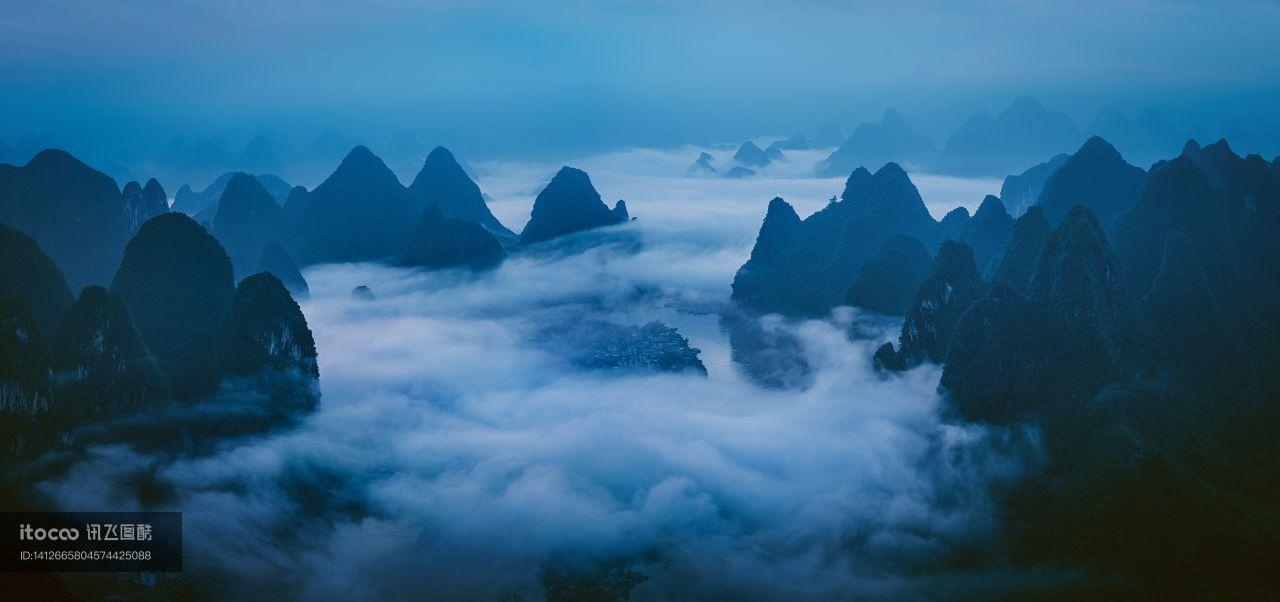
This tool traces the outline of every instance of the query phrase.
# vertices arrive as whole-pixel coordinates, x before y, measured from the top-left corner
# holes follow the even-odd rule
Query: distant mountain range
[[[1187,138],[1203,137],[1203,132],[1192,127],[1177,127],[1154,108],[1147,107],[1132,115],[1110,107],[1101,108],[1089,121],[1078,124],[1061,111],[1050,109],[1031,97],[1020,97],[995,115],[985,112],[974,114],[949,135],[940,148],[913,127],[905,116],[891,108],[886,110],[879,123],[864,122],[829,156],[815,165],[815,173],[824,177],[845,176],[858,166],[896,162],[915,171],[970,177],[990,177],[1021,173],[1046,159],[1077,148],[1090,137],[1103,138],[1132,163],[1144,167],[1176,153]],[[1280,140],[1240,130],[1233,134],[1254,149],[1269,153],[1280,152]],[[1016,217],[1026,208],[1013,195],[1001,194],[1002,198]]]
[[[904,116],[892,109],[887,109],[879,124],[865,122],[857,126],[849,137],[826,159],[818,163],[815,169],[819,176],[845,176],[859,166],[868,165],[881,165],[892,161],[915,169],[931,166],[938,152],[929,138],[919,133],[909,124]]]
[[[949,131],[933,130],[930,138],[911,124],[910,118],[889,107],[878,121],[860,122],[847,137],[834,123],[825,123],[809,135],[799,131],[762,149],[777,161],[776,153],[835,149],[814,167],[824,177],[844,177],[859,165],[879,165],[894,161],[910,170],[964,176],[999,177],[1023,172],[1046,159],[1078,147],[1093,135],[1109,141],[1130,163],[1145,168],[1161,158],[1175,154],[1186,139],[1230,138],[1238,148],[1271,156],[1280,153],[1280,134],[1275,125],[1252,126],[1225,116],[1200,115],[1164,105],[1120,109],[1104,105],[1095,113],[1072,118],[1029,97],[1019,97],[1006,107],[976,113]],[[428,148],[412,130],[396,130],[373,145],[330,128],[301,144],[262,125],[248,139],[220,136],[177,136],[165,146],[149,150],[125,149],[80,158],[117,181],[118,185],[155,178],[169,190],[204,190],[225,174],[239,172],[273,176],[311,186],[323,180],[353,147],[364,144],[377,153],[392,170],[406,179],[422,166]],[[0,163],[24,164],[42,150],[59,146],[53,136],[24,135],[9,145],[0,139]],[[1021,214],[1013,198],[1002,195],[1012,214]],[[740,165],[746,169],[759,169],[759,158]],[[727,172],[731,166],[717,167],[718,172]]]
[[[355,147],[324,182],[312,190],[291,186],[276,176],[226,172],[200,193],[183,186],[174,202],[173,211],[187,214],[217,237],[230,256],[237,280],[263,268],[277,276],[297,295],[308,289],[297,267],[328,261],[389,261],[424,267],[490,267],[506,256],[506,247],[543,242],[592,228],[629,221],[626,204],[619,200],[613,208],[606,207],[585,173],[566,166],[534,202],[531,220],[519,237],[492,215],[480,190],[449,151],[439,146],[428,154],[414,182],[406,189],[381,159],[364,147]],[[0,220],[33,238],[59,265],[73,291],[90,284],[108,285],[125,252],[125,242],[151,218],[169,212],[163,189],[154,178],[142,186],[133,181],[120,190],[111,178],[61,151],[51,150],[39,154],[23,167],[0,165]]]

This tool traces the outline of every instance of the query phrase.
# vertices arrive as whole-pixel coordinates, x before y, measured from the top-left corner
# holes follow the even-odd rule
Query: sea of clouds
[[[798,352],[814,372],[806,388],[765,388],[742,374],[717,316],[729,299],[729,283],[749,252],[769,198],[783,196],[805,215],[819,208],[844,186],[808,175],[820,153],[794,153],[753,179],[687,178],[685,170],[701,150],[709,150],[727,168],[732,149],[634,150],[578,159],[608,203],[623,197],[637,220],[615,228],[629,244],[604,244],[576,254],[519,254],[485,275],[430,272],[367,264],[314,266],[306,271],[313,295],[301,304],[318,343],[323,402],[298,428],[228,443],[202,456],[154,457],[120,445],[94,448],[63,475],[39,485],[62,509],[131,510],[143,507],[139,484],[164,492],[149,508],[182,510],[184,516],[185,581],[222,598],[541,600],[550,580],[586,586],[637,577],[632,600],[977,597],[1011,589],[1034,590],[1062,576],[1011,568],[999,558],[1003,536],[996,496],[1035,460],[1025,438],[941,419],[938,368],[931,365],[894,377],[876,374],[868,358],[901,322],[841,307],[825,320],[769,320],[799,342]],[[568,321],[593,318],[638,325],[657,318],[677,328],[702,352],[709,374],[627,374],[584,370],[532,342],[533,333]],[[471,166],[500,220],[517,231],[525,222],[533,198],[559,166],[489,162]],[[976,206],[999,182],[913,176],[936,217],[959,205]],[[374,299],[355,299],[351,287],[368,285]]]

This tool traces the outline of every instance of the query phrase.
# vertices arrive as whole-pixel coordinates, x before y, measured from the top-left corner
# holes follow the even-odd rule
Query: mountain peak
[[[906,171],[896,163],[890,161],[876,171],[869,181],[869,193],[876,198],[872,200],[876,207],[884,207],[886,202],[901,201],[909,197],[919,198],[918,191]],[[892,193],[895,198],[884,198],[887,193]],[[900,199],[897,193],[901,193],[906,196]],[[919,204],[923,207],[922,199]]]
[[[793,222],[797,223],[801,220],[792,205],[780,197],[775,197],[768,203],[765,219],[765,223],[772,221]]]
[[[1003,215],[1008,216],[1009,214],[1004,204],[998,197],[991,195],[986,195],[973,216],[976,219],[984,219],[988,216],[996,216]]]
[[[771,148],[771,152],[767,152],[763,150],[752,141],[748,140],[742,143],[742,144],[734,155],[733,160],[743,165],[755,167],[762,167],[766,166],[782,154],[775,148]]]
[[[108,280],[119,263],[120,254],[130,233],[124,202],[119,185],[113,178],[91,167],[63,150],[51,148],[39,152],[24,166],[5,165],[0,171],[0,220],[31,237],[59,266],[73,290]]]
[[[1220,138],[1220,139],[1204,148],[1203,151],[1211,151],[1217,153],[1236,155],[1225,138]]]
[[[248,171],[261,172],[274,172],[279,170],[281,166],[280,161],[266,133],[259,132],[253,136],[242,150],[235,162],[237,167]]]
[[[982,274],[991,274],[995,268],[995,263],[1008,245],[1014,224],[1014,220],[1007,211],[1004,205],[997,197],[988,195],[984,199],[970,221],[966,225],[962,232],[962,239],[972,248],[976,264]]]
[[[826,148],[838,146],[843,142],[845,138],[840,128],[835,124],[831,122],[825,122],[819,126],[817,132],[809,139],[808,143],[811,148]]]
[[[357,145],[346,155],[337,168],[326,180],[321,186],[333,179],[351,178],[366,182],[376,181],[379,185],[388,185],[393,181],[397,186],[401,186],[398,179],[384,161],[364,145]]]
[[[1146,171],[1127,163],[1113,146],[1101,138],[1096,136],[1089,139],[1048,178],[1037,204],[1043,207],[1051,224],[1056,224],[1078,203],[1090,208],[1101,223],[1108,225],[1121,213],[1132,207],[1142,193],[1147,177]]]
[[[766,261],[784,252],[791,240],[792,236],[800,226],[801,220],[792,206],[780,197],[775,197],[770,201],[749,260],[757,262]]]
[[[379,168],[386,169],[385,163],[367,147],[363,145],[357,145],[351,149],[342,161],[338,169],[372,169]]]
[[[226,196],[228,190],[232,191],[232,196],[237,196],[249,191],[267,193],[255,177],[243,172],[235,172],[228,181],[224,188],[223,195]]]
[[[135,233],[147,220],[160,214],[168,212],[168,202],[165,192],[156,179],[152,178],[147,181],[146,186],[141,186],[135,181],[129,181],[122,190],[125,217],[129,225],[129,234]]]
[[[1093,156],[1110,158],[1120,158],[1121,156],[1115,147],[1103,138],[1095,135],[1090,137],[1077,151],[1077,155]]]
[[[1099,316],[1106,321],[1114,319],[1127,308],[1129,296],[1126,292],[1121,264],[1112,250],[1099,220],[1091,209],[1083,205],[1076,205],[1067,214],[1060,225],[1048,235],[1037,262],[1029,290],[1032,299],[1047,306],[1053,306],[1060,316],[1072,320],[1084,320]]]
[[[256,177],[238,171],[226,184],[218,203],[212,223],[213,231],[225,248],[231,260],[236,273],[242,277],[257,269],[263,249],[269,242],[285,238],[288,228],[288,218],[275,199]]]
[[[26,167],[48,168],[66,166],[71,166],[88,168],[88,166],[67,151],[56,148],[50,148],[41,151],[34,155],[27,163]]]
[[[456,159],[452,152],[443,146],[435,146],[428,154],[426,158],[426,164],[438,163],[447,164],[457,164]]]
[[[1118,219],[1115,226],[1117,252],[1124,262],[1130,289],[1139,295],[1147,290],[1158,271],[1168,232],[1178,230],[1194,243],[1206,272],[1217,293],[1227,302],[1232,298],[1231,292],[1239,287],[1240,250],[1218,196],[1214,191],[1211,173],[1201,167],[1202,155],[1176,157],[1154,168],[1140,198],[1133,208]]]
[[[203,227],[185,214],[170,212],[147,220],[129,242],[110,290],[123,299],[146,344],[154,353],[174,393],[181,399],[202,392],[215,334],[231,296],[234,283],[231,261],[222,245]]]
[[[888,162],[875,172],[874,178],[879,180],[888,179],[905,180],[910,181],[907,173],[897,162]]]
[[[1009,107],[1005,109],[1004,114],[1025,113],[1044,113],[1048,111],[1041,102],[1029,96],[1018,96]]]
[[[952,220],[957,220],[968,221],[972,216],[966,207],[960,206],[948,212],[944,217],[943,221]]]
[[[851,172],[846,181],[844,189],[841,195],[841,200],[850,200],[860,193],[865,193],[868,185],[874,176],[865,167],[859,166]]]
[[[563,166],[535,199],[530,220],[521,234],[520,244],[529,244],[543,241],[588,229],[619,223],[619,217],[605,205],[586,172],[569,166]]]
[[[489,210],[479,187],[470,177],[449,150],[438,145],[428,155],[422,168],[408,188],[424,206],[437,205],[445,217],[476,222],[497,236],[514,237],[513,233],[498,221]]]
[[[937,224],[930,214],[916,187],[905,170],[896,163],[890,162],[881,167],[872,177],[869,183],[864,207],[860,213],[871,215],[888,225],[902,230],[924,240],[934,238],[933,230]]]
[[[563,185],[581,185],[590,186],[594,189],[586,172],[567,165],[561,167],[553,178],[551,184],[561,183]]]
[[[165,197],[164,189],[155,177],[148,179],[143,188],[144,193],[149,194],[158,193],[161,197]]]
[[[329,261],[357,261],[378,260],[399,256],[403,251],[420,211],[420,204],[411,192],[404,187],[383,161],[363,146],[356,146],[326,180],[296,202],[292,197],[286,203],[293,222],[294,242],[291,248],[300,264],[308,264]]]
[[[882,127],[891,131],[902,132],[906,132],[911,130],[910,124],[904,115],[891,107],[886,109],[882,116],[881,123]]]

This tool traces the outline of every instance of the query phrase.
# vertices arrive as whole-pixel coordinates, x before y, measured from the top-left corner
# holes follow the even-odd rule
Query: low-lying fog
[[[988,487],[1016,476],[1026,460],[987,444],[1008,434],[944,423],[938,416],[937,368],[927,366],[888,380],[873,373],[868,358],[880,342],[896,334],[897,322],[843,308],[826,320],[795,323],[770,319],[768,326],[793,333],[814,372],[810,387],[788,390],[761,388],[734,366],[718,318],[734,273],[746,258],[770,197],[783,196],[806,216],[842,190],[843,181],[806,176],[823,153],[797,152],[751,179],[689,178],[684,171],[702,149],[634,150],[578,160],[607,202],[626,199],[642,246],[607,245],[569,256],[516,256],[489,274],[427,273],[375,265],[326,265],[306,270],[313,296],[302,305],[319,347],[323,408],[294,431],[229,444],[215,455],[195,458],[147,458],[121,447],[99,449],[61,479],[41,485],[67,510],[137,509],[140,474],[171,489],[184,516],[185,580],[220,595],[258,598],[282,593],[312,598],[414,597],[540,599],[546,581],[597,578],[616,585],[640,574],[648,578],[631,591],[633,599],[893,597],[1023,587],[1043,577],[974,561],[998,546],[999,534]],[[710,375],[585,372],[529,341],[533,332],[588,317],[638,325],[656,318],[678,328],[701,352]],[[559,165],[472,164],[497,216],[515,230],[523,226],[533,198]],[[974,206],[1000,183],[912,175],[936,217],[957,205]],[[368,285],[375,299],[353,299],[352,286]],[[712,151],[725,169],[733,149]]]

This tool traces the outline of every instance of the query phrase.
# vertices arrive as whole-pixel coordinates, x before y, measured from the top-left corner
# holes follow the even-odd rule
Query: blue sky
[[[176,134],[244,137],[263,124],[305,140],[330,126],[356,138],[383,139],[398,130],[472,150],[521,151],[546,147],[601,147],[707,141],[809,129],[831,118],[848,127],[893,105],[904,110],[938,138],[975,109],[999,109],[1017,95],[1030,94],[1069,111],[1081,122],[1102,104],[1131,109],[1157,103],[1246,124],[1268,119],[1280,95],[1280,4],[1275,2],[1035,1],[861,3],[825,2],[404,2],[392,0],[322,2],[257,2],[5,0],[0,29],[0,140],[10,143],[24,133],[45,133],[92,148],[114,144],[161,145]]]

